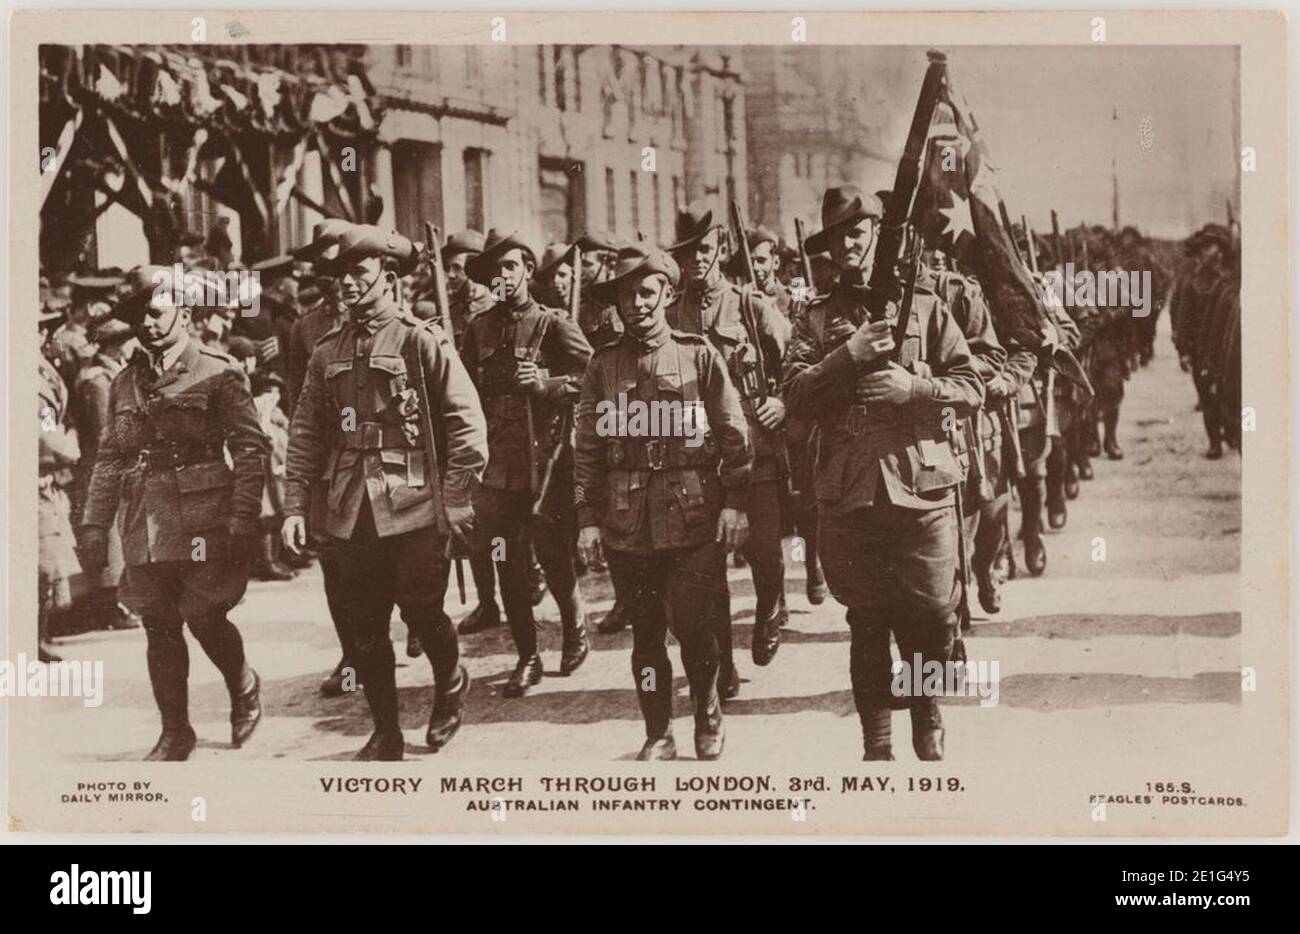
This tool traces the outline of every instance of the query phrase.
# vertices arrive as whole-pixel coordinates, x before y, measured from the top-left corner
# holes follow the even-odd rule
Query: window
[[[469,148],[464,151],[463,159],[465,182],[464,188],[466,201],[466,226],[480,231],[486,230],[485,219],[487,212],[485,182],[487,175],[488,152],[484,149]]]
[[[685,206],[683,185],[681,177],[677,176],[673,176],[672,181],[672,188],[673,208],[675,212]]]
[[[639,197],[639,185],[638,170],[634,169],[629,172],[632,233],[635,234],[639,232],[641,227]]]
[[[413,63],[412,52],[412,47],[409,45],[399,45],[395,45],[396,60],[396,64],[399,69],[410,69]]]
[[[465,51],[465,77],[468,82],[475,83],[481,79],[482,75],[482,62],[481,51],[479,47],[470,45],[464,47]]]
[[[444,223],[442,181],[441,146],[431,143],[399,139],[392,146],[392,156],[394,191],[394,211],[398,231],[408,237],[422,241],[424,237],[423,225],[427,221],[443,230]]]
[[[539,171],[541,202],[541,226],[546,243],[557,242],[572,242],[585,226],[585,213],[583,200],[582,163],[542,157],[539,161]]]
[[[656,244],[663,242],[664,236],[662,225],[662,204],[660,179],[657,172],[651,172],[653,224],[652,235]]]
[[[553,49],[555,96],[555,106],[562,111],[567,109],[566,81],[567,71],[565,60],[565,46],[555,45]]]
[[[615,174],[613,169],[607,168],[605,172],[606,202],[606,227],[611,234],[615,232],[617,225],[617,214],[615,198]]]
[[[545,106],[547,103],[547,75],[546,71],[547,57],[547,46],[539,45],[537,49],[538,57],[538,79],[539,103]]]

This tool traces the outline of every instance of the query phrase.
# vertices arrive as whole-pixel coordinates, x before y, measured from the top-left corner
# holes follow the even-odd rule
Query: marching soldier
[[[1224,433],[1222,409],[1211,373],[1211,367],[1203,338],[1208,329],[1206,322],[1212,308],[1212,297],[1220,279],[1222,256],[1231,250],[1231,236],[1215,225],[1208,225],[1189,238],[1184,248],[1189,257],[1189,271],[1180,278],[1172,298],[1171,311],[1173,338],[1183,369],[1191,372],[1209,444],[1205,457],[1212,460],[1221,458]],[[1240,419],[1239,410],[1233,420]]]
[[[560,242],[546,245],[531,285],[535,299],[542,305],[567,311],[571,306],[571,297],[576,271],[573,266],[573,257],[574,246]]]
[[[149,676],[162,721],[162,734],[146,761],[187,760],[197,740],[188,718],[188,653],[182,628],[185,623],[224,678],[231,700],[231,742],[237,749],[248,739],[262,717],[259,676],[246,662],[242,638],[226,614],[244,595],[256,537],[269,448],[243,377],[229,357],[202,346],[188,334],[190,309],[172,304],[167,291],[147,284],[117,305],[114,314],[133,328],[143,348],[113,380],[110,395],[110,419],[101,436],[82,522],[82,562],[93,572],[105,567],[110,526],[117,517],[126,567],[119,594],[126,607],[140,615],[146,633]]]
[[[93,339],[98,349],[92,362],[78,373],[73,395],[75,401],[74,416],[82,451],[76,467],[72,509],[73,528],[80,525],[101,438],[111,421],[111,388],[113,381],[126,365],[134,335],[131,327],[117,318],[109,318],[96,328]],[[139,618],[122,610],[118,602],[118,587],[124,568],[121,536],[114,525],[108,529],[107,564],[96,574],[86,576],[88,610],[98,626],[116,629],[138,628]]]
[[[982,608],[991,613],[1000,611],[1001,570],[998,562],[1005,550],[1006,525],[1010,494],[1007,472],[1003,467],[1003,441],[1000,411],[1005,405],[1012,384],[1003,371],[1007,354],[996,336],[991,314],[977,281],[948,269],[943,254],[935,250],[938,261],[931,265],[935,291],[947,304],[971,351],[971,361],[985,388],[985,404],[963,421],[951,435],[954,451],[965,478],[957,494],[962,495],[966,542]]]
[[[945,409],[965,418],[983,402],[983,386],[960,328],[940,297],[917,284],[899,353],[884,368],[865,371],[894,352],[892,321],[872,321],[867,315],[876,225],[882,214],[881,200],[850,185],[827,191],[822,204],[822,230],[808,238],[809,251],[828,249],[841,272],[836,287],[799,319],[784,371],[792,409],[815,418],[820,436],[814,481],[820,506],[822,559],[832,595],[846,607],[851,634],[850,669],[854,697],[863,729],[865,759],[891,759],[891,630],[905,662],[947,663],[954,644],[957,602],[957,535],[952,492],[961,478],[943,427]],[[915,696],[911,701],[913,748],[921,760],[942,759],[944,732],[936,698]]]
[[[578,325],[592,347],[599,347],[620,337],[624,330],[616,307],[597,295],[595,285],[610,278],[622,242],[610,233],[601,231],[590,231],[583,234],[574,244],[582,251],[581,276],[581,302]]]
[[[586,368],[592,351],[577,324],[562,312],[536,303],[528,290],[537,262],[531,249],[514,234],[490,233],[483,252],[468,263],[467,272],[479,283],[495,282],[503,299],[468,323],[462,356],[483,401],[492,455],[476,498],[480,551],[490,551],[495,541],[505,541],[505,559],[500,569],[502,600],[520,661],[502,691],[505,697],[520,697],[543,678],[529,580],[530,540],[560,612],[564,632],[560,672],[567,676],[580,666],[590,652],[572,552],[577,520],[572,505],[572,469],[566,435],[571,430],[564,409],[572,403],[576,380]],[[552,491],[542,490],[543,472],[553,453],[557,459],[552,471]],[[536,514],[533,506],[545,491],[552,509]]]
[[[733,285],[722,275],[722,227],[714,221],[712,212],[697,201],[678,214],[675,243],[667,249],[684,269],[684,289],[667,313],[671,328],[706,336],[721,355],[742,400],[754,453],[754,464],[749,477],[746,507],[749,529],[745,555],[751,568],[756,596],[755,622],[751,646],[752,659],[757,666],[768,665],[779,648],[780,630],[788,620],[784,589],[784,557],[781,544],[783,493],[787,481],[777,433],[785,419],[785,405],[779,393],[757,383],[757,353],[765,354],[767,374],[778,375],[790,333],[790,324],[771,301],[749,289]],[[720,682],[723,699],[731,699],[739,691],[739,676],[732,659],[730,607],[723,610],[717,622],[722,661]],[[747,303],[758,333],[750,336],[744,322],[746,315],[741,303]]]
[[[482,252],[484,245],[484,235],[478,231],[469,229],[450,236],[442,249],[443,260],[447,276],[449,317],[453,329],[455,344],[458,351],[462,347],[468,322],[494,305],[490,291],[483,285],[472,280],[466,273],[467,263]]]
[[[597,286],[599,299],[616,299],[625,335],[597,352],[587,370],[578,409],[575,497],[579,513],[579,549],[588,564],[606,560],[633,629],[631,668],[648,737],[637,757],[639,761],[676,758],[676,745],[671,731],[673,678],[664,638],[670,628],[679,643],[690,689],[695,722],[695,751],[700,759],[716,759],[723,752],[724,732],[718,687],[719,657],[715,621],[728,602],[724,548],[741,548],[747,525],[743,509],[751,460],[745,415],[720,355],[702,336],[669,329],[666,314],[680,270],[664,251],[632,246],[620,252],[615,276]],[[618,408],[666,404],[681,406],[683,431],[668,437],[646,437],[629,433],[631,421],[617,416]]]
[[[68,392],[63,380],[55,366],[61,351],[52,334],[62,319],[62,311],[42,309],[40,317],[41,355],[39,359],[38,407],[39,431],[38,534],[38,657],[40,662],[57,662],[62,660],[53,650],[48,631],[51,611],[71,606],[71,580],[82,568],[77,557],[74,532],[70,522],[70,506],[66,488],[71,485],[73,470],[81,456],[77,435],[68,427]]]
[[[473,524],[472,490],[486,461],[485,429],[476,393],[447,336],[437,326],[403,313],[395,302],[398,277],[414,268],[418,254],[410,239],[372,226],[358,225],[343,232],[334,266],[347,319],[317,342],[289,431],[283,539],[292,552],[303,546],[311,486],[324,476],[325,496],[317,499],[312,525],[318,531],[323,559],[335,562],[338,590],[335,599],[374,721],[374,733],[356,757],[360,760],[401,760],[404,754],[389,628],[391,607],[396,602],[408,627],[418,635],[432,666],[435,693],[425,741],[433,752],[445,746],[459,729],[471,680],[460,660],[455,629],[441,606],[448,576],[447,535],[467,535]]]
[[[329,274],[329,263],[337,254],[339,238],[353,225],[343,220],[331,219],[315,225],[312,240],[292,252],[297,260],[313,264],[313,276],[298,293],[303,309],[292,325],[286,357],[290,416],[295,412],[306,376],[312,352],[320,339],[339,325],[346,317],[339,301],[337,283]],[[343,622],[343,607],[337,565],[330,554],[320,554],[320,562],[327,605],[340,647],[341,657],[334,669],[320,685],[320,694],[329,697],[341,696],[345,690],[345,676],[348,670],[356,672],[349,659],[348,634]],[[324,497],[323,483],[317,482],[310,495]],[[309,530],[309,538],[314,541],[319,531],[314,527]],[[320,515],[320,509],[312,509],[309,514]]]

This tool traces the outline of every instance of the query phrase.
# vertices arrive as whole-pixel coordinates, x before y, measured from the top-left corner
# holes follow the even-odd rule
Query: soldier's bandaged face
[[[842,270],[859,269],[868,270],[872,254],[872,248],[875,238],[875,221],[870,218],[865,218],[852,226],[844,228],[838,235],[830,238],[829,248],[833,261]]]
[[[664,275],[657,273],[626,280],[619,284],[618,312],[627,333],[635,337],[643,337],[656,331],[661,325],[666,326],[665,310],[673,299],[673,288]]]

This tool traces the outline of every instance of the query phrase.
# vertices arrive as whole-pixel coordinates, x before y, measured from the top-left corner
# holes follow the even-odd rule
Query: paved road
[[[1097,461],[1097,476],[1071,504],[1068,528],[1049,535],[1047,576],[1010,582],[998,617],[978,616],[968,655],[999,664],[999,703],[984,709],[971,700],[946,705],[950,761],[990,757],[1023,763],[1026,755],[1075,758],[1085,743],[1089,755],[1159,759],[1167,744],[1208,748],[1235,729],[1239,707],[1240,465],[1235,453],[1215,463],[1201,457],[1205,443],[1190,378],[1180,372],[1163,326],[1156,359],[1130,380],[1121,431],[1123,462]],[[251,744],[239,751],[229,749],[228,704],[219,678],[196,645],[192,646],[191,709],[200,740],[196,758],[347,759],[363,743],[370,729],[363,697],[320,699],[315,688],[338,658],[317,571],[286,584],[254,584],[234,615],[263,680],[266,718]],[[503,627],[462,641],[474,680],[466,728],[438,760],[503,760],[526,758],[608,761],[633,757],[644,735],[629,674],[630,633],[598,637],[587,664],[571,678],[550,675],[525,699],[506,701],[498,692],[515,659]],[[727,710],[727,760],[758,765],[777,753],[786,761],[860,757],[860,735],[848,687],[847,628],[834,601],[813,609],[804,599],[800,568],[789,579],[791,623],[773,665],[756,670],[747,658],[754,603],[747,570],[730,571],[743,687]],[[137,760],[156,740],[157,722],[145,670],[142,632],[87,633],[63,642],[65,657],[104,659],[108,684],[105,706],[88,711],[76,700],[48,702],[50,743],[73,761]],[[427,663],[405,659],[403,624],[393,621],[408,759],[426,757],[422,737],[431,691]],[[550,599],[539,607],[545,663],[551,673],[558,667],[559,627]],[[583,590],[596,619],[611,606],[609,585],[589,578]],[[684,754],[690,748],[685,681],[678,666],[678,737]],[[906,713],[895,714],[896,755],[910,759]],[[1105,538],[1106,561],[1093,561],[1094,538]]]

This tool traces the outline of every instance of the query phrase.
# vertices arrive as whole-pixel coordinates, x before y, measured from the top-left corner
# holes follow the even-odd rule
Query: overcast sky
[[[1121,220],[1156,236],[1181,237],[1206,222],[1226,219],[1225,198],[1237,205],[1238,148],[1235,109],[1238,84],[1237,49],[1230,47],[1106,47],[955,47],[946,49],[954,85],[965,95],[1000,171],[1000,187],[1012,215],[1025,214],[1036,229],[1050,228],[1050,209],[1055,207],[1066,227],[1083,220],[1109,225],[1111,212],[1111,159],[1117,158]],[[910,86],[898,88],[899,116],[892,133],[899,153],[925,68],[925,50],[920,48]],[[1140,142],[1144,120],[1149,128],[1144,151]]]

